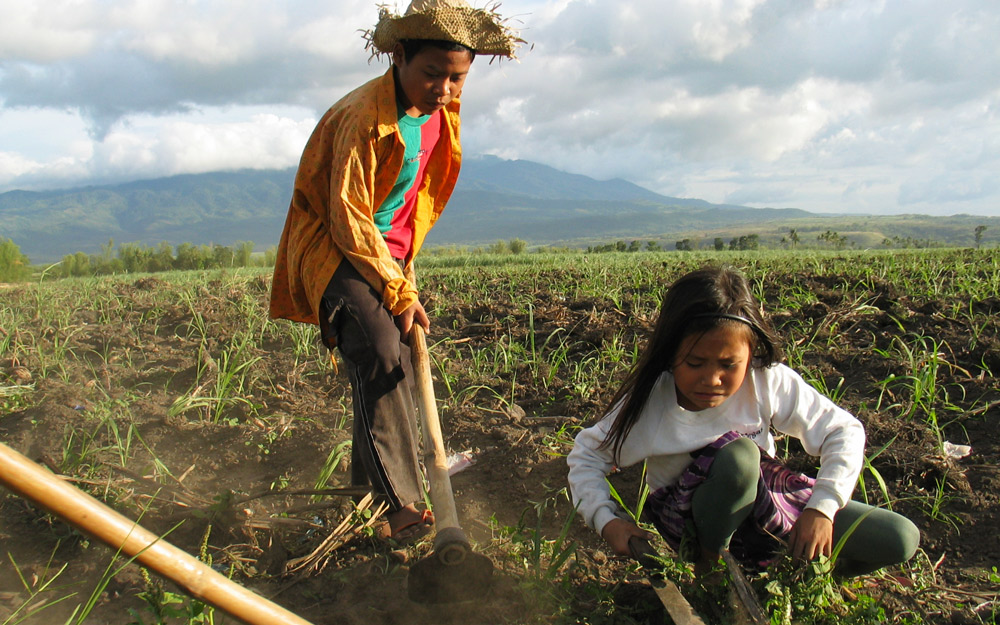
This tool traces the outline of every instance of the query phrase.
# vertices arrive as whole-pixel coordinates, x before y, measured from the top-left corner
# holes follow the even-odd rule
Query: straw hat
[[[385,6],[380,7],[378,23],[373,30],[366,31],[363,36],[368,41],[366,48],[373,50],[373,55],[390,54],[398,41],[409,39],[440,40],[456,42],[472,49],[479,55],[488,55],[514,58],[515,49],[524,42],[497,12],[498,3],[479,9],[472,8],[463,0],[413,0],[403,15],[395,15]]]

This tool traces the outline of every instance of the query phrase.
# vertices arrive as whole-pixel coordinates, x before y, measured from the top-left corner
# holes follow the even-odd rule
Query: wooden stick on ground
[[[632,536],[628,542],[634,559],[638,561],[646,571],[647,580],[654,590],[670,617],[676,625],[706,625],[683,595],[677,585],[663,575],[659,570],[661,566],[656,560],[657,554],[649,542],[637,536]]]
[[[0,483],[19,495],[28,499],[122,552],[184,588],[193,596],[251,625],[310,625],[307,621],[230,580],[199,560],[174,546],[54,475],[6,445],[0,444]]]
[[[768,625],[770,620],[749,583],[739,564],[728,550],[722,550],[722,556],[736,591],[740,606],[752,623],[756,625]]]

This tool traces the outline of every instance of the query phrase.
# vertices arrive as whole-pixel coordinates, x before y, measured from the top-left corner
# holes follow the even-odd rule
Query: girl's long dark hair
[[[753,295],[746,277],[736,269],[725,267],[706,267],[683,276],[674,283],[665,294],[653,333],[640,357],[608,405],[608,412],[621,406],[601,447],[611,447],[617,461],[624,441],[639,417],[657,380],[663,372],[671,369],[675,363],[679,346],[686,337],[707,332],[724,324],[742,324],[747,327],[751,345],[752,365],[761,369],[781,360],[781,352],[775,332],[763,313],[760,304]]]

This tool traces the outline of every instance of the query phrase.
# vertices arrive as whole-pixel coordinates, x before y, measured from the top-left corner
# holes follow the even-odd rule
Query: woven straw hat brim
[[[439,40],[456,42],[475,50],[477,54],[499,56],[513,58],[518,45],[523,42],[513,30],[504,25],[495,13],[482,9],[447,6],[429,9],[425,11],[397,17],[384,10],[374,30],[370,32],[369,43],[377,52],[390,53],[399,41],[409,39]]]

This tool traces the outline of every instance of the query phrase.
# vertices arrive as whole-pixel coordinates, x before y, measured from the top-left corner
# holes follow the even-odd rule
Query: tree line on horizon
[[[102,245],[98,254],[88,254],[81,252],[66,255],[58,262],[43,269],[43,274],[55,277],[80,277],[126,273],[148,273],[208,269],[273,266],[277,248],[271,247],[262,254],[254,254],[254,242],[238,242],[232,246],[181,243],[174,247],[165,241],[156,246],[149,246],[139,243],[122,243],[117,246],[110,240]],[[0,238],[0,282],[14,282],[26,279],[32,275],[33,271],[30,261],[11,240]]]
[[[60,261],[44,269],[43,274],[58,277],[80,277],[126,273],[150,273],[173,271],[274,266],[277,248],[271,246],[261,254],[254,254],[254,242],[238,242],[232,246],[181,243],[174,247],[165,241],[153,247],[138,243],[121,243],[116,248],[112,238],[95,255],[78,252],[64,256]],[[12,240],[0,236],[0,282],[15,282],[27,279],[32,275],[33,269],[29,259]],[[610,243],[588,246],[584,249],[564,247],[538,247],[534,251],[568,253],[653,252],[669,250],[661,241],[620,240]],[[734,236],[728,243],[720,236],[703,246],[701,239],[688,238],[676,241],[673,247],[676,251],[712,250],[751,251],[761,249],[760,237],[757,233]],[[778,245],[783,249],[812,247],[840,250],[855,243],[831,229],[817,236],[815,246],[806,246],[796,229],[790,229],[787,236],[782,237]],[[430,255],[447,255],[456,253],[479,254],[520,254],[527,251],[527,243],[518,238],[507,241],[498,241],[491,245],[472,249],[451,247],[431,248],[427,250]],[[882,247],[889,249],[902,249],[942,247],[941,243],[930,240],[895,236],[882,240]],[[980,249],[987,226],[979,225],[974,230],[975,247]]]

